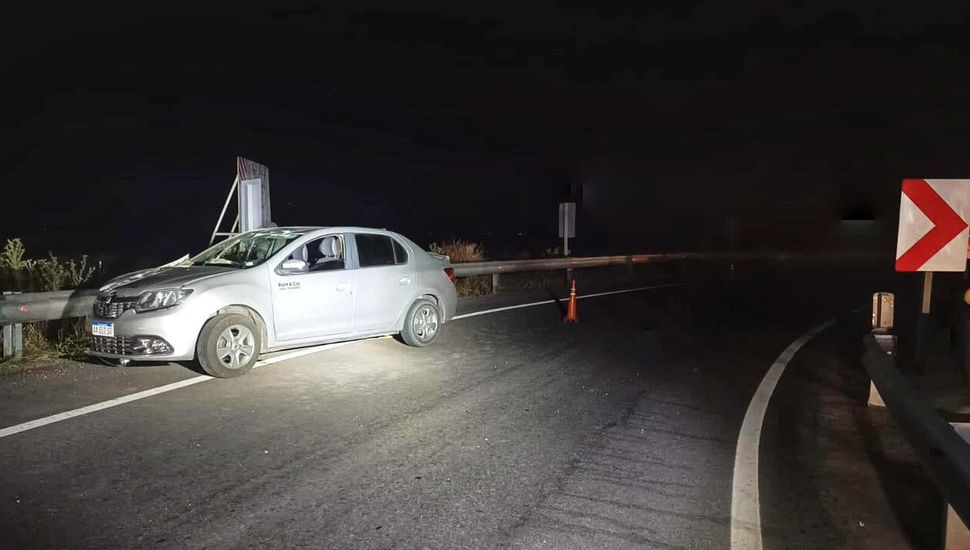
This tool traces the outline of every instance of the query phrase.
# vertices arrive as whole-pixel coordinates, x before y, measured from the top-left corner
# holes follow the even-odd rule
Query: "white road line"
[[[210,376],[204,375],[165,385],[87,406],[48,416],[0,429],[0,439],[19,433],[62,421],[92,413],[149,397],[172,391],[212,379]],[[257,361],[253,368],[258,368],[287,360],[305,356],[358,342],[359,340],[333,343],[296,350]],[[453,317],[454,320],[521,308],[553,303],[558,300],[549,300],[545,301],[516,305],[470,313]],[[682,285],[682,283],[643,287],[578,296],[578,299],[640,291]]]
[[[504,311],[550,304],[560,302],[559,298],[523,304],[514,305],[463,314],[453,317],[452,320],[457,320]],[[582,295],[577,295],[577,300],[582,299],[617,294],[636,292],[640,291],[680,286],[686,285],[688,283],[674,283],[668,284],[639,287],[631,289],[627,289]]]
[[[45,417],[0,429],[0,439],[5,437],[58,422],[81,416],[127,403],[192,385],[211,379],[211,377],[203,375],[124,396]]]
[[[48,416],[0,429],[0,439],[19,433],[117,406],[179,389],[212,379],[214,378],[206,375],[202,375],[127,395],[91,405]],[[258,361],[253,367],[256,368],[307,355],[324,351],[352,343],[348,341],[297,350]]]
[[[305,356],[354,343],[356,341],[345,341],[306,348],[299,349],[257,361],[253,368],[258,368],[291,359]]]
[[[814,328],[794,341],[778,356],[765,375],[750,402],[743,420],[737,443],[733,476],[731,518],[731,550],[762,550],[762,537],[760,513],[759,476],[758,472],[760,439],[763,420],[774,389],[788,364],[801,347],[816,335],[834,324],[837,319],[830,319]]]
[[[597,297],[609,295],[628,293],[654,289],[669,288],[689,285],[691,283],[669,283],[667,284],[657,285],[633,288],[634,289],[626,289],[614,291],[610,291],[581,295],[577,295],[577,299],[581,299]]]

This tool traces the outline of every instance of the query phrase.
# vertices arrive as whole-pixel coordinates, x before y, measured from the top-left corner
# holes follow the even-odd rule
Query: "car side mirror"
[[[304,273],[308,271],[308,263],[300,259],[286,259],[281,265],[279,269],[279,274],[291,274]]]

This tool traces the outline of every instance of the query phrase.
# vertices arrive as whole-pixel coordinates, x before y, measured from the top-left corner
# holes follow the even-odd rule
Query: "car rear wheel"
[[[402,339],[408,346],[423,347],[429,345],[436,337],[439,331],[441,323],[438,309],[435,303],[427,299],[420,299],[414,303],[407,314],[401,334]]]
[[[261,345],[259,329],[251,317],[240,314],[222,314],[211,319],[204,325],[197,343],[197,357],[201,367],[209,375],[220,378],[228,378],[242,375],[251,370],[256,363]]]

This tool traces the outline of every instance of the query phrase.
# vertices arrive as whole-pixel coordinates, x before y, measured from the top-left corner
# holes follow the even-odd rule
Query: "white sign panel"
[[[917,271],[942,271],[961,272],[966,269],[968,242],[970,235],[967,221],[970,217],[970,180],[946,179],[908,179],[903,181],[902,187],[896,255],[896,271],[910,272]]]
[[[239,196],[240,231],[244,232],[258,229],[263,227],[262,188],[262,179],[240,180]]]
[[[576,203],[559,203],[559,237],[562,238],[566,237],[571,238],[575,238],[575,227],[576,207]]]

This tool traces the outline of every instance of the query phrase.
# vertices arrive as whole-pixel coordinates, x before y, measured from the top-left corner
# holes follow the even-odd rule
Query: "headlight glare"
[[[173,307],[183,302],[193,291],[189,289],[163,289],[157,290],[145,291],[140,295],[135,307],[136,312],[144,312],[158,310]]]

